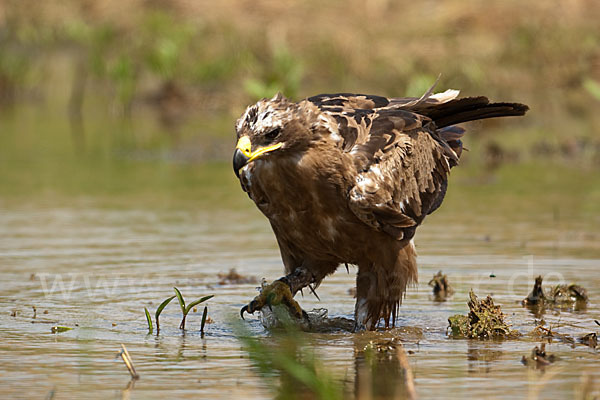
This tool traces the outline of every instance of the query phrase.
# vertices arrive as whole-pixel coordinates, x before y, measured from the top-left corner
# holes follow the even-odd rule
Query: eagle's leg
[[[356,332],[375,329],[377,321],[372,321],[372,318],[369,318],[369,291],[371,291],[371,281],[369,273],[361,272],[360,269],[357,275],[357,282],[356,299],[354,316],[355,322],[353,331]]]
[[[407,245],[400,247],[396,252],[392,252],[385,258],[381,258],[381,265],[373,264],[359,265],[359,271],[357,275],[357,282],[354,331],[369,330],[375,330],[379,321],[383,319],[386,328],[394,327],[398,309],[407,286],[417,281],[417,274],[416,253],[413,242],[411,240]]]
[[[297,318],[302,318],[306,320],[308,317],[306,313],[293,298],[296,292],[311,283],[314,279],[311,273],[307,270],[303,268],[297,268],[295,271],[279,279],[268,285],[263,286],[261,293],[257,296],[247,305],[242,308],[240,312],[242,319],[244,312],[253,313],[267,306],[283,304],[287,307],[291,315]]]

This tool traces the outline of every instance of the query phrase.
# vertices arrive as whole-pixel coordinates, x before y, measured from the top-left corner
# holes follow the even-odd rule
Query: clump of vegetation
[[[468,306],[470,311],[467,315],[456,315],[452,316],[448,319],[452,337],[488,339],[507,338],[514,338],[520,336],[519,332],[511,329],[509,324],[505,321],[505,315],[501,312],[501,307],[494,304],[493,299],[489,296],[485,299],[480,301],[471,289],[469,296]]]
[[[155,317],[157,329],[157,336],[160,331],[159,316],[167,305],[177,296],[183,315],[179,328],[183,330],[185,329],[185,324],[187,316],[193,308],[215,296],[213,295],[205,296],[194,301],[187,305],[180,291],[175,286],[174,289],[176,294],[166,299],[160,304],[155,313]],[[152,319],[147,308],[144,309],[148,325],[148,333],[152,335],[153,331]],[[207,321],[207,307],[205,306],[204,308],[200,330],[202,335],[204,335],[204,327]]]
[[[545,343],[542,343],[539,348],[537,345],[532,351],[529,357],[523,356],[521,361],[524,365],[532,367],[536,369],[542,369],[551,364],[555,362],[558,359],[552,354],[547,353],[545,347]]]
[[[522,301],[522,305],[534,308],[543,309],[547,307],[572,308],[579,310],[586,307],[588,300],[587,290],[582,286],[574,284],[567,284],[557,285],[546,291],[542,287],[543,280],[542,276],[538,276],[535,280],[534,287],[527,297]]]
[[[257,278],[253,276],[245,276],[238,273],[235,268],[231,268],[228,273],[218,273],[218,278],[220,279],[219,283],[220,285],[231,284],[253,284],[258,282]]]
[[[427,284],[433,288],[434,299],[437,301],[444,301],[454,293],[453,289],[450,285],[447,276],[440,271],[434,275],[432,279]]]

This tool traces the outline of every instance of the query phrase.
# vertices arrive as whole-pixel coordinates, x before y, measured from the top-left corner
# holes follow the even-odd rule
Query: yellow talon
[[[294,300],[289,286],[284,282],[278,280],[268,285],[263,286],[261,293],[257,296],[247,305],[242,308],[240,313],[242,318],[244,318],[244,312],[253,313],[261,309],[265,306],[274,306],[282,304],[286,306],[292,315],[297,318],[301,318],[304,316],[304,312],[298,303]]]

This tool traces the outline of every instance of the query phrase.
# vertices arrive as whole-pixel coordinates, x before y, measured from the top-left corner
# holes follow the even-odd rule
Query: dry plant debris
[[[526,298],[521,302],[524,306],[544,308],[550,306],[550,307],[567,308],[574,307],[578,309],[584,308],[587,304],[588,300],[587,290],[582,286],[574,284],[567,284],[557,285],[548,290],[544,291],[542,284],[543,280],[542,276],[538,276],[535,280],[534,286],[532,290]]]
[[[485,299],[480,301],[471,289],[469,296],[468,306],[470,311],[466,316],[458,314],[450,317],[448,320],[451,333],[453,337],[488,339],[513,338],[520,336],[519,332],[511,329],[509,324],[505,321],[505,315],[501,312],[501,307],[494,304],[493,299],[489,296]]]
[[[596,348],[598,345],[598,338],[596,333],[592,331],[592,333],[587,334],[579,338],[579,342],[584,344],[592,348]]]
[[[223,273],[219,273],[218,276],[220,285],[231,284],[254,284],[258,282],[256,277],[249,276],[245,276],[238,273],[235,268],[231,268],[227,274]]]
[[[126,348],[122,343],[121,346],[121,351],[116,355],[121,357],[129,372],[133,380],[137,380],[140,376],[137,373],[133,364],[133,361]]]
[[[523,356],[521,361],[524,365],[532,367],[536,369],[542,369],[551,364],[555,362],[558,359],[552,354],[546,353],[545,344],[546,343],[542,343],[539,348],[537,345],[532,351],[529,357]]]
[[[539,325],[530,333],[535,337],[546,339],[550,342],[554,340],[557,340],[564,343],[569,344],[574,346],[575,340],[571,336],[564,334],[559,333],[555,330],[558,326],[553,328],[552,326],[546,327],[542,325]]]
[[[434,275],[432,279],[429,281],[428,285],[432,287],[435,300],[438,301],[444,301],[454,293],[453,289],[450,285],[447,276],[440,271]]]

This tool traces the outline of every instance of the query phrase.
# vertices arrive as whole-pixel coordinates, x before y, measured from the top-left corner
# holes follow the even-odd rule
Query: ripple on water
[[[240,308],[256,295],[256,284],[222,284],[217,276],[234,268],[243,275],[271,279],[281,276],[280,258],[271,231],[258,215],[253,219],[230,210],[207,213],[194,210],[107,210],[91,208],[28,209],[0,211],[0,302],[4,311],[0,314],[0,378],[7,397],[44,397],[54,389],[57,397],[116,397],[124,392],[138,398],[178,397],[195,399],[198,394],[216,398],[262,398],[272,396],[267,383],[258,378],[233,331]],[[310,294],[299,301],[311,313],[316,331],[309,334],[324,365],[352,387],[365,348],[369,343],[401,339],[409,356],[420,398],[459,396],[505,398],[524,397],[538,390],[543,398],[569,398],[585,372],[600,381],[597,352],[582,345],[572,346],[555,342],[546,348],[561,359],[543,374],[523,368],[520,357],[530,353],[534,339],[498,342],[451,340],[445,335],[448,315],[466,312],[467,292],[472,288],[480,295],[492,294],[516,329],[526,334],[534,328],[536,317],[518,303],[530,291],[535,275],[545,275],[545,283],[576,281],[588,287],[591,303],[580,313],[548,311],[542,317],[560,332],[578,336],[598,329],[593,319],[600,320],[597,304],[600,288],[596,240],[556,237],[545,224],[500,222],[496,216],[479,215],[476,225],[458,214],[455,219],[445,216],[423,227],[417,238],[421,283],[407,292],[395,330],[350,334],[355,299],[347,292],[354,284],[354,268],[348,275],[344,268],[324,281],[319,290],[320,302]],[[187,299],[216,294],[208,303],[211,320],[204,338],[199,332],[202,307],[189,315],[185,334],[178,329],[181,311],[174,300],[161,315],[161,335],[148,335],[143,307],[153,311],[162,300],[172,294],[176,285]],[[456,292],[447,302],[434,302],[426,282],[441,268],[447,274]],[[116,356],[122,342],[126,345],[142,378],[131,388],[126,368]],[[269,340],[270,335],[256,318],[245,323],[251,333]],[[52,325],[64,325],[75,329],[59,334],[49,333]],[[523,238],[541,238],[524,243],[514,236],[517,230]],[[488,228],[503,224],[486,239]],[[581,221],[574,220],[571,231],[577,230]]]

